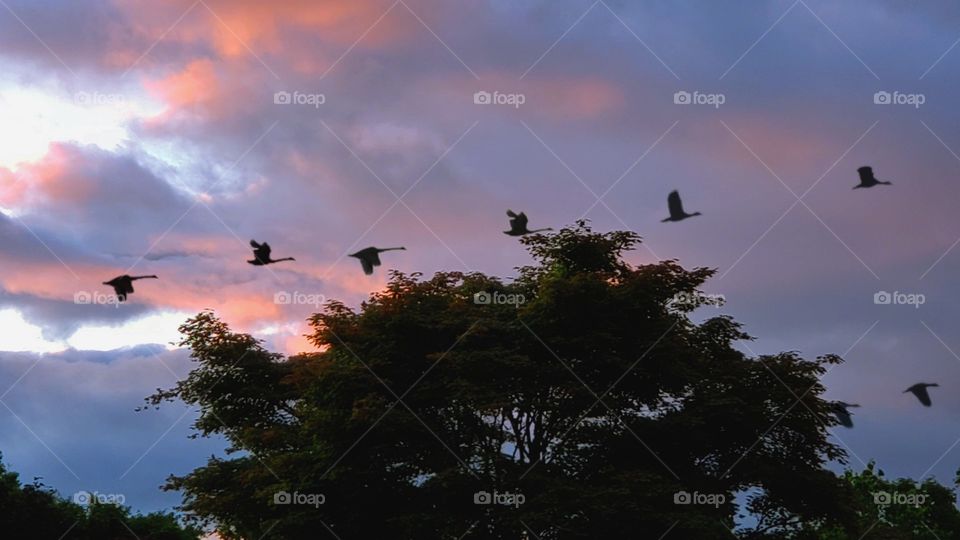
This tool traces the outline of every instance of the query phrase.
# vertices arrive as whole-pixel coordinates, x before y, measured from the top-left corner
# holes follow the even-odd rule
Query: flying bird
[[[254,259],[246,261],[251,265],[260,266],[285,261],[294,261],[294,257],[289,257],[278,259],[271,259],[271,252],[272,250],[268,243],[259,243],[251,239],[250,244],[254,252]]]
[[[405,250],[405,247],[382,248],[368,247],[355,253],[348,255],[359,259],[363,268],[365,274],[370,275],[373,273],[375,266],[381,266],[381,261],[379,255],[380,253],[393,250]]]
[[[102,284],[111,286],[114,290],[119,302],[123,302],[127,300],[127,295],[134,292],[133,281],[143,279],[158,279],[158,276],[154,275],[137,276],[123,275],[114,278]]]
[[[853,423],[851,417],[852,415],[847,408],[860,407],[860,404],[851,404],[840,401],[831,403],[831,411],[836,417],[841,425],[848,428],[853,428]]]
[[[881,181],[876,179],[873,172],[872,167],[865,166],[857,169],[860,179],[860,184],[853,187],[853,189],[873,187],[880,184],[885,185],[892,185],[892,182],[886,181]]]
[[[932,402],[927,389],[929,387],[938,387],[938,383],[917,383],[905,390],[903,393],[912,392],[924,406],[929,407],[931,406]]]
[[[665,222],[671,221],[676,222],[681,221],[687,218],[701,215],[701,212],[695,212],[691,214],[686,213],[683,208],[681,199],[678,191],[674,190],[668,196],[668,205],[670,216],[660,221]]]
[[[553,229],[548,227],[539,229],[531,230],[527,228],[528,219],[524,212],[516,213],[509,209],[508,209],[506,213],[511,219],[509,220],[511,229],[503,233],[512,236],[523,236],[529,234],[546,231],[552,231]]]

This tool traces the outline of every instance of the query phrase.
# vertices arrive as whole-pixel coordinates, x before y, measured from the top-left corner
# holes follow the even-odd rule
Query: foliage
[[[11,540],[111,540],[128,539],[134,537],[144,540],[196,540],[203,533],[199,529],[182,526],[175,515],[167,513],[132,514],[128,508],[94,502],[85,507],[64,499],[37,480],[27,485],[21,485],[17,474],[9,471],[0,462],[0,537]]]
[[[310,319],[316,352],[283,358],[264,349],[254,337],[233,332],[211,312],[200,313],[181,328],[197,366],[176,387],[147,398],[152,406],[176,398],[199,408],[198,435],[225,435],[235,453],[168,481],[167,488],[185,492],[184,512],[200,523],[213,523],[229,538],[313,539],[329,531],[341,538],[516,538],[565,539],[659,537],[669,529],[671,538],[728,539],[736,521],[735,494],[752,489],[751,510],[765,517],[762,528],[737,532],[742,535],[797,534],[812,526],[853,532],[860,521],[842,513],[850,490],[824,464],[845,459],[844,451],[828,441],[827,428],[836,424],[819,380],[836,355],[807,360],[792,352],[750,358],[734,347],[737,341],[751,339],[731,317],[719,315],[697,324],[689,316],[700,305],[719,303],[696,293],[715,271],[703,268],[684,270],[674,260],[633,267],[623,256],[641,240],[631,232],[594,233],[584,221],[556,233],[523,238],[535,260],[511,284],[479,273],[440,272],[430,279],[394,272],[386,288],[355,309],[334,301]],[[274,504],[284,494],[323,495],[323,504]],[[522,494],[522,505],[484,504],[485,494]],[[515,299],[516,303],[475,303],[476,294]]]

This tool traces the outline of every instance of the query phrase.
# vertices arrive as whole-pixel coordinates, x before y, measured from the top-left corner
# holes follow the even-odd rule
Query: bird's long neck
[[[287,258],[274,259],[273,262],[289,261],[293,261],[296,260],[292,257],[285,257]]]
[[[144,276],[135,276],[130,278],[133,280],[144,279],[149,278],[158,279],[158,276],[154,275],[146,275]]]
[[[382,252],[394,250],[405,250],[405,247],[394,247],[390,248],[385,248],[378,250]]]
[[[552,231],[553,229],[548,227],[547,228],[543,228],[530,230],[527,232],[531,233],[534,233],[548,231]]]

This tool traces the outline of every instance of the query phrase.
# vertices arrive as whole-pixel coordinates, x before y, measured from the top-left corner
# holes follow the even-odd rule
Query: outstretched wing
[[[250,240],[250,244],[253,249],[255,249],[255,250],[260,248],[260,244],[256,241],[254,240]]]
[[[360,260],[363,270],[366,275],[371,275],[374,271],[372,262],[369,258],[365,257],[361,257]]]
[[[668,208],[671,216],[676,216],[683,215],[684,211],[682,206],[682,202],[678,191],[674,190],[668,196]]]
[[[833,404],[833,412],[842,426],[852,429],[853,425],[851,414],[846,408],[838,404]]]
[[[926,387],[918,387],[914,392],[920,401],[924,406],[931,406],[932,402]]]

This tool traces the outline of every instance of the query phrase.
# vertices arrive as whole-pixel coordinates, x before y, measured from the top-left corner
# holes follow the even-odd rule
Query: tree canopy
[[[96,497],[90,498],[90,504],[84,506],[62,497],[36,479],[32,484],[22,485],[17,474],[9,471],[0,462],[0,538],[11,540],[115,540],[137,538],[144,540],[197,540],[203,532],[195,527],[184,527],[174,514],[160,512],[143,515],[131,513],[129,509],[118,505],[99,503]]]
[[[386,538],[543,539],[660,538],[730,539],[732,534],[749,538],[856,538],[867,516],[858,510],[861,477],[839,477],[825,467],[831,461],[846,463],[846,453],[827,438],[836,422],[819,377],[842,359],[832,354],[808,360],[793,352],[749,357],[734,345],[751,338],[733,318],[720,314],[698,323],[690,315],[698,306],[722,303],[699,290],[715,272],[704,267],[686,271],[675,260],[636,266],[623,258],[641,239],[632,232],[595,233],[585,221],[556,233],[523,238],[534,261],[509,282],[479,273],[441,272],[430,278],[393,272],[388,285],[355,310],[334,300],[310,318],[311,340],[318,351],[284,358],[250,335],[234,332],[212,312],[199,313],[180,328],[197,364],[187,378],[147,399],[152,406],[175,398],[200,408],[195,427],[199,436],[222,435],[230,442],[229,452],[184,476],[170,478],[166,488],[184,491],[183,510],[200,524],[214,524],[228,538]],[[736,495],[747,492],[755,526],[739,528]]]

